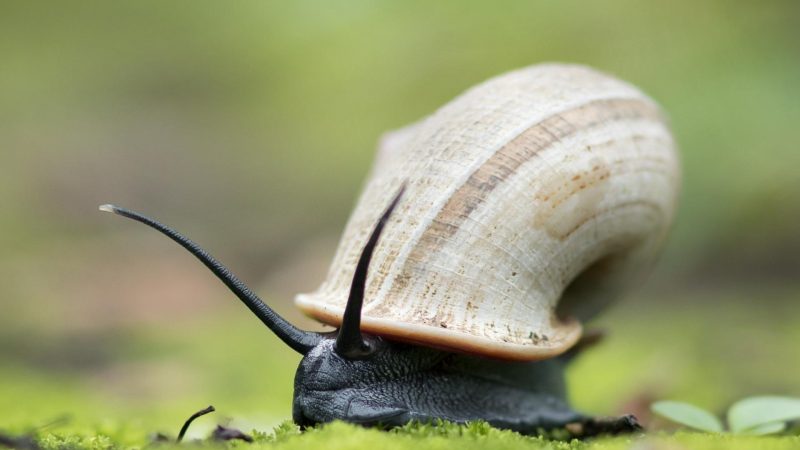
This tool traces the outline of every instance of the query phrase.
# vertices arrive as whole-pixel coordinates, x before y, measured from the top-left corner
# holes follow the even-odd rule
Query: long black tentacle
[[[171,228],[136,212],[110,205],[100,205],[99,210],[107,212],[111,212],[140,222],[161,232],[186,249],[197,258],[217,276],[257,317],[284,342],[294,350],[304,355],[321,341],[322,336],[317,333],[300,330],[279,315],[269,307],[241,281],[222,264],[195,243]]]
[[[399,202],[405,189],[404,184],[380,218],[362,252],[356,267],[348,299],[336,342],[336,351],[342,356],[355,359],[370,354],[369,344],[364,340],[360,330],[361,314],[369,265],[373,253],[382,231],[388,219]]]

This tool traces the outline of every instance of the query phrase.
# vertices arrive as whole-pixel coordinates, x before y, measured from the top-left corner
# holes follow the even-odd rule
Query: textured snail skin
[[[639,426],[632,416],[602,420],[594,419],[572,410],[566,402],[563,370],[571,355],[538,362],[508,362],[446,352],[405,344],[391,342],[369,336],[370,343],[376,350],[368,359],[350,360],[336,354],[334,339],[325,339],[304,357],[296,373],[293,420],[302,427],[338,420],[370,426],[400,426],[412,421],[429,422],[441,419],[459,423],[482,420],[494,426],[533,435],[540,430],[577,425],[581,437],[602,433],[618,433],[638,430]]]

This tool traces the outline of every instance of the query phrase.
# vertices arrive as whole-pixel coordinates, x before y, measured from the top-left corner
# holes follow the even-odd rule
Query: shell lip
[[[576,319],[555,319],[557,336],[545,342],[532,340],[524,344],[508,341],[500,341],[451,329],[414,323],[402,323],[391,319],[379,318],[363,315],[361,323],[361,331],[388,339],[459,353],[464,353],[502,360],[515,361],[537,361],[555,357],[569,350],[582,336],[582,324]],[[296,297],[296,304],[304,313],[321,322],[334,326],[339,326],[344,309],[325,305],[320,309],[319,304],[313,303],[303,294]]]

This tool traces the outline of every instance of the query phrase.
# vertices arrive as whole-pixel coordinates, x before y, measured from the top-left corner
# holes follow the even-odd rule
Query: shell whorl
[[[581,321],[590,317],[653,262],[672,221],[680,178],[675,145],[658,106],[632,86],[586,67],[550,64],[530,67],[505,74],[475,86],[422,121],[384,137],[373,170],[347,226],[326,280],[316,292],[296,297],[300,309],[326,323],[339,325],[356,262],[381,211],[405,180],[407,193],[387,225],[372,261],[362,316],[362,331],[424,345],[508,359],[533,360],[554,356],[570,348],[581,335]]]

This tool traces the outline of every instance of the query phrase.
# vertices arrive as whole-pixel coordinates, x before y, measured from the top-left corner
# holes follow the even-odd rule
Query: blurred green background
[[[143,227],[97,212],[97,204],[110,202],[141,210],[177,227],[214,253],[291,320],[311,327],[290,305],[295,293],[314,289],[322,278],[381,135],[430,113],[471,85],[508,70],[549,60],[588,64],[636,84],[664,105],[683,155],[684,185],[678,221],[661,263],[645,287],[627,297],[598,321],[611,334],[604,344],[578,360],[569,374],[574,404],[594,413],[639,412],[653,399],[675,398],[718,410],[748,394],[800,395],[800,236],[800,3],[793,1],[551,1],[243,2],[44,2],[6,1],[0,4],[0,374],[0,428],[23,429],[68,413],[75,427],[129,424],[134,428],[175,430],[187,414],[210,403],[235,423],[266,427],[290,417],[291,383],[298,356],[278,343],[217,281],[178,247]]]

